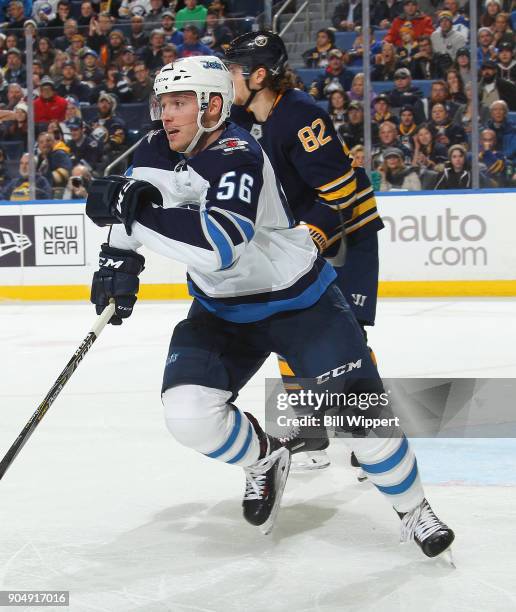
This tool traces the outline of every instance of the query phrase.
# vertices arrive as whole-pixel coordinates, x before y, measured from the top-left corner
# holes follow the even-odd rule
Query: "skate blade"
[[[457,569],[457,568],[454,562],[451,546],[442,553],[441,553],[440,557],[444,560],[449,563],[449,564],[452,568]]]
[[[288,476],[291,462],[291,453],[285,449],[285,451],[280,459],[280,466],[281,476],[278,484],[275,502],[270,515],[266,522],[259,526],[259,528],[263,535],[268,535],[273,529],[277,515],[279,511],[284,490]]]
[[[324,469],[330,466],[330,461],[326,451],[309,451],[307,452],[293,455],[290,471],[293,473],[300,473],[304,472]],[[298,455],[304,455],[303,459]]]

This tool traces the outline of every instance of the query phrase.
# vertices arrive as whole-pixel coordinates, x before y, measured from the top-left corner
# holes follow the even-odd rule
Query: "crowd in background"
[[[516,111],[516,61],[514,57],[516,0],[483,0],[479,2],[478,57],[478,75],[472,75],[470,64],[470,39],[469,2],[458,0],[383,0],[371,2],[371,45],[369,57],[364,59],[361,28],[362,8],[360,0],[345,0],[336,6],[329,28],[318,31],[314,46],[303,54],[306,68],[321,68],[308,91],[319,101],[326,100],[336,128],[350,149],[358,150],[362,159],[364,104],[371,104],[373,151],[373,182],[380,190],[461,189],[471,187],[472,77],[479,82],[480,136],[480,183],[482,187],[516,187],[516,128],[509,113]],[[373,85],[382,84],[381,91],[364,101],[364,73],[356,70],[369,60]],[[353,44],[347,48],[338,48],[338,32],[356,32]],[[426,96],[418,86],[423,81],[429,82]]]
[[[36,198],[85,198],[89,182],[151,127],[146,108],[156,71],[176,58],[209,54],[222,55],[230,40],[252,26],[237,9],[244,3],[221,0],[0,0],[0,199],[15,200],[28,199],[27,119],[28,115],[24,28],[31,27],[34,36],[33,61],[34,114],[36,126]],[[320,71],[310,84],[297,83],[328,109],[337,130],[358,164],[364,160],[364,103],[372,105],[373,181],[377,190],[470,188],[472,95],[469,42],[471,35],[465,0],[380,0],[371,2],[372,44],[369,57],[363,58],[360,0],[345,0],[338,5],[327,28],[319,31],[313,46],[303,54],[306,67]],[[481,0],[478,33],[481,186],[503,187],[516,185],[516,129],[509,117],[516,108],[516,62],[513,58],[516,0]],[[364,101],[363,61],[370,61],[373,85],[382,81],[383,91]],[[339,48],[337,32],[355,33],[352,44]],[[432,81],[427,96],[418,88],[417,81]]]

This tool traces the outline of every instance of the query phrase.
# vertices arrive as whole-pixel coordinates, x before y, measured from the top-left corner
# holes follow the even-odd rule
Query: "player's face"
[[[162,113],[162,120],[163,126],[166,132],[170,148],[175,151],[185,151],[198,131],[197,121],[198,109],[197,96],[192,92],[180,92],[178,93],[162,94],[160,97],[160,102]]]
[[[234,103],[237,105],[244,105],[248,99],[250,92],[247,86],[246,81],[242,73],[242,66],[235,64],[229,64],[228,68],[229,68],[235,88],[235,98]]]

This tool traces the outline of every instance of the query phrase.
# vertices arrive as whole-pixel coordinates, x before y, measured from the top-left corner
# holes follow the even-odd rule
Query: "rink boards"
[[[516,190],[484,190],[476,192],[470,190],[448,192],[391,192],[378,195],[378,208],[384,220],[385,229],[380,232],[380,295],[386,297],[456,296],[516,296],[516,251],[513,246],[516,223]],[[97,265],[99,246],[107,237],[107,230],[94,226],[84,214],[84,201],[40,201],[36,202],[0,202],[0,298],[34,300],[87,299],[92,274]],[[142,277],[141,299],[183,299],[188,297],[185,281],[185,265],[143,250],[147,261]]]

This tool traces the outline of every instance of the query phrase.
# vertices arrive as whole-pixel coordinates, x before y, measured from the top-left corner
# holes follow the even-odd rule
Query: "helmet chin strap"
[[[216,124],[209,128],[202,125],[202,118],[208,107],[208,103],[205,99],[207,95],[203,92],[201,93],[197,92],[197,97],[199,106],[199,110],[197,116],[197,123],[198,129],[192,140],[186,149],[182,151],[178,151],[182,154],[189,155],[194,150],[203,134],[213,132],[221,126],[224,121],[222,110],[221,112],[221,116]]]

